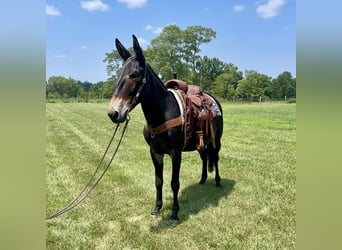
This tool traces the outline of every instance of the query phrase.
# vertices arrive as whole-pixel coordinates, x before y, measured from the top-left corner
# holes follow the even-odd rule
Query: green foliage
[[[282,72],[277,78],[272,80],[272,87],[270,91],[270,96],[276,98],[284,98],[285,96],[289,98],[296,97],[296,79],[292,77],[291,73],[286,71]]]
[[[170,187],[171,173],[171,164],[169,157],[165,156],[164,177],[164,206],[159,217],[151,218],[150,213],[155,201],[154,173],[148,147],[143,138],[142,131],[145,121],[144,117],[139,107],[132,111],[129,127],[116,157],[109,170],[91,195],[80,205],[59,218],[46,222],[46,249],[295,249],[296,233],[296,104],[231,104],[223,103],[224,129],[219,165],[223,188],[219,189],[215,187],[214,174],[209,172],[207,184],[198,185],[201,173],[201,161],[197,152],[184,153],[182,159],[179,199],[180,203],[179,223],[168,222],[172,204],[172,192]],[[81,191],[99,162],[110,138],[114,127],[106,115],[108,103],[47,103],[46,108],[46,213],[49,215],[66,205],[70,201]],[[104,161],[108,162],[110,156]]]
[[[291,98],[287,100],[287,103],[296,103],[296,98]]]
[[[70,99],[75,99],[79,102],[87,102],[91,99],[97,99],[110,98],[114,89],[114,82],[110,78],[106,82],[101,81],[95,84],[93,84],[87,81],[85,82],[77,81],[73,79],[60,76],[53,76],[49,78],[46,84],[46,97],[48,101],[50,100],[61,99],[65,102],[70,102]]]
[[[174,25],[169,25],[165,27],[159,36],[151,40],[150,47],[153,51],[153,52],[150,51],[147,58],[154,70],[160,74],[166,79],[171,79],[175,71],[182,79],[187,74],[185,65],[182,62],[182,56],[184,52],[183,46],[182,31],[178,26]]]
[[[183,58],[187,67],[189,67],[192,74],[191,73],[192,82],[198,82],[199,74],[198,75],[197,63],[200,59],[199,53],[201,52],[200,46],[203,44],[208,43],[216,37],[216,32],[210,28],[204,27],[198,25],[196,26],[190,26],[185,29],[183,33]]]
[[[200,84],[205,92],[218,94],[217,98],[218,97],[225,98],[222,92],[215,89],[217,83],[214,83],[218,76],[225,73],[230,75],[229,84],[233,85],[235,90],[239,80],[242,79],[242,72],[237,70],[239,69],[236,66],[230,63],[225,63],[221,61],[217,58],[209,58],[206,56],[202,57],[197,63],[197,67],[199,74],[199,82],[195,82]],[[229,85],[226,82],[225,85]]]
[[[240,97],[245,98],[249,101],[255,101],[259,99],[260,97],[263,98],[266,96],[271,84],[271,78],[266,75],[262,74],[259,73],[253,70],[250,70],[245,72],[246,78],[239,81],[238,84],[236,91],[236,96]]]
[[[90,89],[90,96],[93,98],[103,99],[104,98],[110,98],[112,95],[114,88],[114,83],[110,81],[104,81],[106,82],[101,81],[96,84],[92,85],[92,86]]]
[[[224,74],[220,74],[213,83],[212,85],[212,89],[211,93],[215,96],[217,96],[221,97],[225,99],[230,99],[234,96],[234,92],[235,92],[233,83],[234,81],[234,74],[232,73],[222,73]]]
[[[54,76],[50,77],[47,83],[46,90],[46,94],[47,98],[51,97],[56,98],[68,98],[75,97],[79,94],[80,88],[80,87],[74,79],[62,77],[63,76]]]

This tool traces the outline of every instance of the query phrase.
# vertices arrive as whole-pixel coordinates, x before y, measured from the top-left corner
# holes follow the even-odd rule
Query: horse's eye
[[[138,73],[134,72],[130,74],[130,78],[137,78],[139,76]]]

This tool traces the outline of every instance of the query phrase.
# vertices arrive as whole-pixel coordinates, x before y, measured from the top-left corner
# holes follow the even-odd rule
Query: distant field
[[[180,210],[178,224],[167,221],[171,213],[172,195],[170,184],[171,170],[169,157],[165,157],[164,184],[164,206],[159,218],[151,218],[150,212],[154,205],[155,199],[154,172],[147,145],[142,135],[142,129],[145,121],[139,105],[131,114],[131,119],[127,133],[116,157],[105,177],[92,194],[79,206],[61,217],[47,222],[46,226],[47,234],[46,249],[250,249],[295,249],[296,181],[296,104],[269,103],[265,104],[223,104],[224,118],[224,130],[219,165],[223,188],[215,188],[214,174],[210,173],[205,185],[198,185],[201,174],[201,163],[197,152],[184,153],[183,157],[180,180],[181,186],[179,194]],[[46,103],[46,205],[47,215],[54,213],[74,198],[87,182],[101,158],[113,131],[114,126],[106,115],[108,103]]]

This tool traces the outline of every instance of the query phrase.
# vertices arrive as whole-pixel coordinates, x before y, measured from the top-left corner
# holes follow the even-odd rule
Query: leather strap
[[[159,134],[164,132],[171,128],[181,125],[182,125],[182,118],[180,115],[179,117],[169,120],[157,127],[153,128],[149,126],[147,125],[149,124],[145,124],[145,127],[148,132],[152,134]]]

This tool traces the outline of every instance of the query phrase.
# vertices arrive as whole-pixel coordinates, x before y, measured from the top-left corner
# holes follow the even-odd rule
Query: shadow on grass
[[[180,224],[188,220],[190,216],[195,215],[199,213],[203,210],[209,207],[216,207],[221,199],[227,197],[234,189],[236,183],[234,180],[226,179],[221,179],[222,188],[216,188],[214,180],[208,180],[205,185],[201,185],[196,183],[187,187],[179,193],[179,200],[180,210],[178,214],[180,219],[178,222],[170,222],[168,219],[171,214],[171,204],[163,208],[164,211],[160,214],[161,218],[158,219],[158,224],[151,226],[150,231],[156,233],[171,228],[175,227]]]

